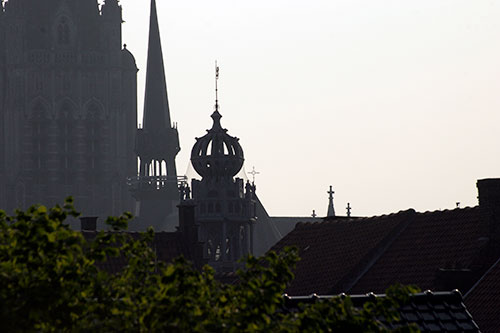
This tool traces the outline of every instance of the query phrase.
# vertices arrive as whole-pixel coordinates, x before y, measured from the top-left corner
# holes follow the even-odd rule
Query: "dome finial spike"
[[[217,59],[215,62],[215,90],[216,96],[215,111],[218,111],[219,107],[218,102],[218,87],[219,71],[219,67],[217,64]]]
[[[211,116],[211,117],[213,120],[213,125],[211,130],[209,131],[224,131],[222,128],[220,120],[222,117],[222,116],[216,109]]]

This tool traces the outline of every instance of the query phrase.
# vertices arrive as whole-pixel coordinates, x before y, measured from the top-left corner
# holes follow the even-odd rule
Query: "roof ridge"
[[[385,219],[404,214],[412,214],[417,212],[412,208],[408,208],[410,209],[402,210],[398,211],[398,212],[380,215],[377,215],[369,217],[358,217],[345,219],[345,218],[334,219],[328,220],[324,220],[316,222],[309,222],[311,221],[303,222],[297,222],[295,229],[300,226],[300,227],[308,225],[318,225],[318,226],[327,224],[344,223],[350,223],[367,221],[375,219]]]
[[[422,212],[417,212],[417,214],[422,214],[420,215],[436,213],[453,212],[463,211],[478,210],[481,208],[479,205],[475,205],[477,206],[455,207],[457,208],[447,209],[442,209],[430,211],[429,210]]]

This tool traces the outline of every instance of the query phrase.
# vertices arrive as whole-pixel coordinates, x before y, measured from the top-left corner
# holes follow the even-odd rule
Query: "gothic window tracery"
[[[41,175],[47,170],[47,159],[48,153],[47,149],[48,145],[48,120],[45,108],[40,102],[34,106],[29,122],[29,126],[31,131],[31,138],[32,154],[31,158],[33,170],[34,171]]]
[[[70,37],[70,29],[68,21],[65,17],[62,17],[59,21],[57,28],[57,40],[59,45],[69,45],[71,40]]]
[[[65,103],[61,108],[58,119],[58,138],[59,168],[62,182],[65,184],[69,184],[73,176],[75,157],[74,159],[75,143],[75,122],[72,110],[69,104]]]
[[[30,74],[31,92],[34,94],[39,94],[43,92],[43,76],[41,72],[34,72]]]
[[[102,171],[103,170],[102,165],[106,155],[106,147],[105,143],[106,135],[106,129],[103,121],[101,118],[101,109],[95,104],[91,104],[87,110],[87,115],[85,120],[86,136],[86,156],[85,158],[86,162],[87,180],[92,183],[99,183],[103,176]]]

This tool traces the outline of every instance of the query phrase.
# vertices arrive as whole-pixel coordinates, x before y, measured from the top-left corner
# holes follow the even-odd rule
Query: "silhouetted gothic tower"
[[[77,209],[88,215],[106,216],[133,209],[134,201],[127,189],[126,177],[136,173],[137,163],[134,148],[137,123],[136,77],[137,69],[134,58],[128,50],[121,47],[121,33],[122,15],[118,0],[106,0],[100,9],[96,0],[11,0],[5,3],[1,0],[0,17],[0,208],[10,210],[36,203],[51,205],[70,195],[74,196]]]
[[[176,128],[172,126],[170,116],[163,59],[155,0],[151,0],[151,5],[148,53],[143,122],[143,126],[137,133],[136,151],[140,161],[140,168],[139,175],[131,181],[131,190],[138,203],[136,214],[142,226],[153,226],[156,231],[166,230],[173,231],[178,224],[178,212],[176,207],[179,202],[179,193],[177,185],[177,177],[175,161],[175,157],[180,150],[178,133]]]
[[[244,155],[238,139],[227,134],[227,130],[222,128],[220,122],[221,116],[216,102],[216,111],[212,114],[213,126],[204,137],[198,138],[191,152],[191,161],[194,168],[203,180],[192,180],[192,190],[193,200],[196,205],[196,222],[199,226],[200,241],[204,244],[204,256],[208,263],[219,272],[235,271],[239,266],[238,260],[243,256],[253,252],[253,229],[256,218],[256,207],[255,186],[238,178],[234,178],[242,168],[244,161]]]

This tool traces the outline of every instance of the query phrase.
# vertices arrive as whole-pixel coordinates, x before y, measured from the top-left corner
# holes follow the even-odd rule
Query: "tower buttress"
[[[136,92],[135,69],[132,56],[128,51],[121,54],[121,14],[119,6],[115,2],[116,20],[112,19],[113,0],[105,1],[109,13],[105,18],[99,14],[98,0],[11,0],[7,2],[0,0],[6,9],[0,11],[0,49],[0,93],[1,122],[0,135],[5,142],[0,149],[0,157],[5,165],[4,176],[0,178],[0,207],[9,211],[34,203],[49,205],[60,202],[69,195],[74,196],[76,208],[86,214],[107,216],[132,210],[134,203],[124,179],[136,170],[137,161],[134,149],[134,139],[126,140],[127,136],[134,136],[136,128]],[[101,40],[103,35],[111,36],[105,45]],[[107,44],[113,45],[115,52],[108,52]],[[123,83],[127,81],[126,92]],[[2,191],[9,194],[2,197]]]
[[[122,8],[119,4],[117,0],[106,0],[104,4],[101,7],[101,17],[103,22],[102,27],[103,27],[102,34],[102,46],[106,49],[117,52],[121,50],[122,44],[121,25],[123,21],[122,18]]]
[[[136,152],[140,160],[140,167],[139,174],[131,189],[140,206],[138,214],[141,218],[141,223],[154,226],[158,229],[165,230],[173,230],[177,224],[177,207],[179,196],[175,158],[180,150],[178,132],[176,127],[171,124],[163,58],[155,0],[151,0],[151,8],[146,82],[144,103],[143,126],[137,131]]]

